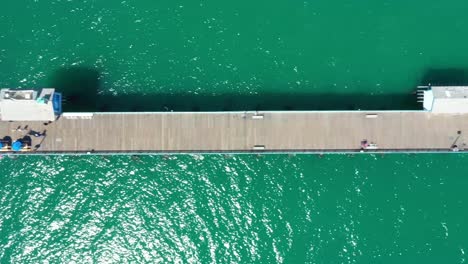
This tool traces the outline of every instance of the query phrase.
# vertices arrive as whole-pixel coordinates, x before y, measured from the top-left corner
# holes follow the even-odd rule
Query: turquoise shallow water
[[[23,263],[124,263],[128,262],[195,263],[461,263],[466,263],[468,217],[466,212],[468,179],[463,172],[466,161],[465,155],[388,155],[384,156],[362,155],[319,155],[223,156],[192,156],[55,157],[5,158],[0,162],[4,176],[0,178],[0,258],[2,262]]]
[[[45,157],[3,158],[0,162],[0,263],[132,263],[137,262],[190,263],[466,263],[467,238],[467,199],[466,155],[418,155],[356,156],[336,155],[260,156],[243,155],[239,156]],[[0,15],[0,87],[31,87],[54,86],[65,93],[65,110],[157,110],[338,109],[378,108],[383,109],[418,108],[411,93],[418,84],[468,84],[467,64],[468,24],[465,15],[468,4],[463,0],[435,1],[281,1],[135,1],[18,0],[2,3]]]

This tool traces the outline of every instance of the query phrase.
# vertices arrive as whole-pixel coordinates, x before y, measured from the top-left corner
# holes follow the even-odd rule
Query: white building
[[[46,88],[39,92],[35,90],[20,90],[0,89],[0,121],[54,121],[62,113],[61,105],[62,97],[60,93],[56,93],[54,89]]]
[[[425,110],[435,113],[468,113],[468,86],[432,86],[427,90],[423,90],[423,106]]]

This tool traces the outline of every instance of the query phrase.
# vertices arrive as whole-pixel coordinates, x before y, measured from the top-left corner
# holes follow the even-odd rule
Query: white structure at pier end
[[[430,86],[425,90],[423,92],[423,105],[424,109],[433,113],[468,113],[468,86]]]
[[[35,90],[22,90],[0,89],[0,121],[54,121],[61,113],[61,102],[62,98],[60,93],[56,93],[55,89],[45,88],[40,93]]]

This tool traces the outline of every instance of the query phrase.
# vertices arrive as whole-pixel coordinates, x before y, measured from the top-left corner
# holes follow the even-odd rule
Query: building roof
[[[468,98],[468,86],[433,86],[435,87],[431,87],[432,93],[433,91],[434,98],[438,99],[442,99],[463,98]]]
[[[423,103],[424,109],[436,113],[468,113],[468,86],[433,86],[430,90],[424,91],[424,99]]]
[[[40,94],[35,90],[20,90],[0,89],[0,120],[5,121],[53,121],[56,117],[54,112],[53,97],[55,90],[53,89],[43,89]]]

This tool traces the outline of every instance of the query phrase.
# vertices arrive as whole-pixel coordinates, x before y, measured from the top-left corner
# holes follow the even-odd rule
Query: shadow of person
[[[21,143],[25,144],[26,145],[31,146],[32,144],[32,140],[30,136],[24,136],[24,137],[20,139]]]

